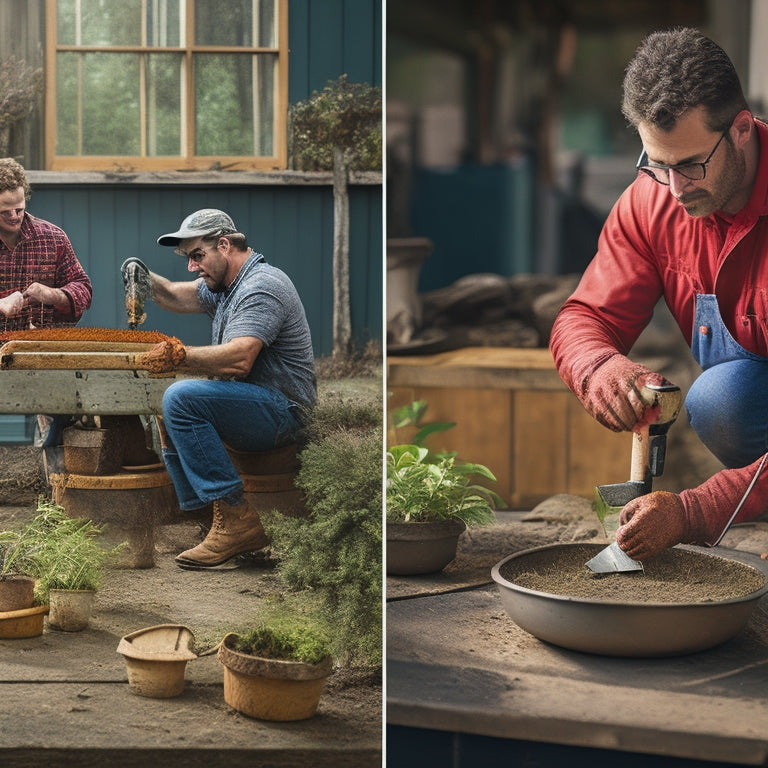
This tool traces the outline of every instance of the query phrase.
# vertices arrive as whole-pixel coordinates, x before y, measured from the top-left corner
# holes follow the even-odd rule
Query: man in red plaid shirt
[[[90,305],[92,297],[91,281],[78,260],[68,237],[62,229],[27,212],[26,205],[30,195],[30,188],[23,167],[11,158],[0,159],[0,331],[16,330],[38,327],[74,325]]]
[[[61,228],[26,212],[26,204],[30,196],[30,187],[23,167],[12,158],[1,158],[0,163],[0,332],[76,324],[91,303],[93,285],[76,256],[68,236]],[[57,466],[56,449],[64,427],[72,417],[61,415],[53,417],[37,415],[39,435],[35,444],[43,446],[43,459],[46,475]]]

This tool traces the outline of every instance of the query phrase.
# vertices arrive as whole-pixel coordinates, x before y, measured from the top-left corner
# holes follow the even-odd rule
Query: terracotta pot
[[[291,721],[307,719],[313,716],[317,710],[322,692],[332,667],[332,662],[330,657],[316,664],[263,658],[242,653],[231,648],[237,635],[231,633],[226,635],[219,647],[218,657],[224,668],[224,699],[229,706],[250,717],[271,721]]]
[[[84,629],[88,626],[92,611],[95,595],[95,590],[81,590],[49,589],[49,601],[50,609],[48,623],[50,628],[66,631],[79,631]]]
[[[466,527],[462,520],[453,518],[448,520],[423,522],[386,523],[386,569],[388,575],[416,575],[438,572],[455,559],[459,537]]]
[[[27,638],[42,635],[43,631],[44,617],[49,611],[49,605],[43,605],[14,611],[0,612],[0,638]]]
[[[34,578],[20,574],[4,574],[0,576],[0,612],[5,612],[16,611],[33,607],[34,601],[34,590],[35,582]]]
[[[191,630],[181,625],[158,625],[136,631],[122,638],[116,650],[125,657],[129,685],[132,691],[141,696],[156,698],[168,698],[180,695],[184,690],[186,663],[198,657],[191,649],[194,643],[194,637]]]

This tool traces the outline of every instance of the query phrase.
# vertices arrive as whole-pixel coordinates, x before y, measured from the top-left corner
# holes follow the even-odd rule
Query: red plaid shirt
[[[68,237],[62,229],[27,212],[21,227],[21,238],[15,248],[11,249],[0,239],[0,299],[16,291],[23,292],[31,283],[36,282],[63,290],[70,300],[70,312],[62,312],[49,305],[32,304],[24,309],[20,316],[11,318],[0,317],[0,327],[4,330],[19,330],[34,327],[45,327],[75,324],[90,305],[92,297],[92,286],[91,281],[78,260]]]

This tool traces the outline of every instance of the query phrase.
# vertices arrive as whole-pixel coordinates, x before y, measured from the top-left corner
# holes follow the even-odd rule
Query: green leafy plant
[[[310,664],[318,663],[330,655],[330,642],[325,630],[303,616],[286,614],[273,616],[244,633],[236,635],[232,644],[233,649],[246,654],[272,659],[303,662]]]
[[[2,573],[19,572],[36,578],[35,601],[40,604],[47,602],[50,589],[96,589],[100,586],[104,564],[122,548],[122,544],[110,550],[102,548],[96,539],[103,529],[89,520],[68,517],[62,506],[40,498],[35,517],[18,531],[8,531],[0,533],[0,556],[2,560]]]
[[[457,463],[455,456],[442,456],[433,461],[427,448],[414,444],[392,446],[386,454],[386,518],[388,522],[421,522],[457,518],[469,525],[491,524],[495,519],[493,511],[503,501],[494,491],[473,482],[473,477],[478,476],[495,482],[496,478],[486,466],[474,463]]]
[[[426,438],[433,434],[448,430],[456,426],[456,422],[439,422],[423,423],[423,419],[428,406],[427,402],[423,400],[418,400],[392,410],[392,423],[395,430],[411,426],[418,428],[410,442],[423,447]]]

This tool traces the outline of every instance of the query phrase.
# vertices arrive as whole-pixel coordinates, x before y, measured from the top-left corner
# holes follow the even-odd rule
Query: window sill
[[[27,170],[26,175],[33,188],[39,188],[47,186],[115,184],[136,185],[183,185],[198,186],[202,185],[245,186],[266,185],[283,186],[331,186],[333,182],[332,172],[277,171],[273,172],[249,171],[175,171],[133,172],[71,171],[39,171]],[[382,185],[382,172],[368,172],[350,172],[349,185]]]

